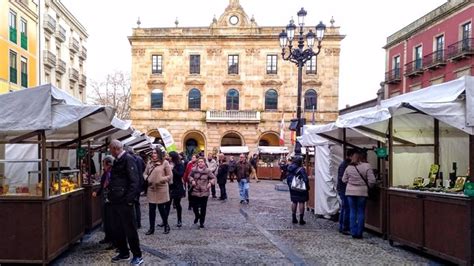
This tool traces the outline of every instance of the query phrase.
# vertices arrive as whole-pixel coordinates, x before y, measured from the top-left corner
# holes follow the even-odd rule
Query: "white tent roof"
[[[0,95],[0,140],[5,141],[24,134],[38,130],[46,130],[47,138],[70,140],[78,137],[78,121],[81,120],[82,136],[94,132],[110,125],[115,113],[114,109],[110,107],[85,105],[65,92],[49,84],[37,87],[13,92],[6,94]]]
[[[288,147],[282,146],[259,146],[258,148],[258,152],[262,154],[288,154],[289,152],[289,151]]]
[[[222,152],[224,154],[234,154],[249,153],[249,149],[248,146],[221,146],[220,148],[220,152]]]

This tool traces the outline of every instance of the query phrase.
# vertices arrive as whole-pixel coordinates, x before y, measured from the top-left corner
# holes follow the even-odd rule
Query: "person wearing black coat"
[[[140,195],[144,187],[144,183],[145,183],[143,174],[145,170],[146,165],[141,157],[135,154],[133,148],[130,146],[125,146],[124,148],[134,159],[137,166],[137,173],[139,181],[139,190],[134,203],[135,217],[136,222],[137,224],[137,228],[140,229],[141,227],[141,216],[140,199]]]
[[[133,256],[131,263],[137,265],[143,263],[142,254],[140,247],[139,239],[136,226],[134,219],[134,210],[133,206],[137,195],[139,191],[139,182],[135,160],[130,154],[123,150],[123,144],[117,140],[112,140],[109,146],[110,151],[115,160],[112,168],[108,194],[107,197],[110,203],[111,212],[113,220],[113,239],[119,251],[118,255],[112,258],[112,262],[116,262],[130,259],[127,241]]]
[[[296,212],[298,206],[300,217],[299,224],[302,225],[307,224],[304,220],[304,214],[305,204],[309,199],[309,191],[310,187],[309,184],[309,180],[305,169],[302,165],[303,159],[300,155],[293,158],[292,163],[288,167],[287,183],[290,189],[290,196],[292,203],[292,223],[298,223]],[[291,185],[294,178],[302,179],[306,187],[306,191],[301,191],[292,189]]]
[[[183,182],[183,178],[185,170],[184,165],[178,153],[174,151],[170,151],[169,155],[171,159],[171,164],[173,177],[173,181],[169,188],[170,194],[170,198],[173,204],[176,208],[177,214],[177,227],[182,227],[182,211],[181,200],[185,195],[185,191]]]
[[[226,185],[227,180],[229,173],[229,166],[224,155],[225,154],[219,154],[219,163],[218,170],[216,178],[217,178],[217,182],[219,186],[220,190],[220,195],[219,200],[227,200]]]

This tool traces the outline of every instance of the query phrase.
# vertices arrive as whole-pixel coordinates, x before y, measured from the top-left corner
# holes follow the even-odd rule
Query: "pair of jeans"
[[[364,231],[365,219],[365,213],[366,199],[368,198],[361,196],[347,196],[348,201],[350,210],[350,231],[352,236],[358,237],[362,237],[363,229]]]
[[[240,200],[244,200],[244,201],[249,199],[249,184],[247,179],[242,179],[238,182],[239,188]]]
[[[349,231],[350,225],[349,219],[350,215],[350,209],[347,197],[344,193],[339,192],[339,194],[341,201],[341,205],[339,217],[339,231],[341,232],[345,231]]]
[[[219,184],[220,192],[220,199],[225,200],[223,199],[227,199],[226,186],[225,182],[224,184]]]
[[[194,197],[193,212],[194,210],[195,217],[199,219],[200,225],[204,225],[206,214],[207,207],[208,197]]]
[[[110,204],[111,216],[113,220],[112,222],[113,226],[113,241],[117,246],[121,255],[128,255],[129,251],[127,245],[127,240],[131,251],[134,257],[141,257],[142,255],[140,248],[139,238],[135,224],[134,215],[134,209],[133,204]]]
[[[164,226],[168,225],[168,218],[170,210],[171,202],[172,201],[168,201],[168,202],[160,204],[149,203],[149,214],[150,230],[154,232],[155,227],[156,213],[156,207],[158,207],[158,210]]]

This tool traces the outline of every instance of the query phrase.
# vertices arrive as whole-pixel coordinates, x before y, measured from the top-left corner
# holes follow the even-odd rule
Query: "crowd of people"
[[[216,184],[221,192],[218,199],[225,202],[227,198],[226,182],[229,178],[231,183],[237,180],[241,204],[249,204],[249,184],[252,177],[259,183],[256,173],[257,156],[255,155],[248,159],[245,154],[240,154],[238,162],[231,155],[228,162],[224,154],[210,154],[206,157],[201,153],[194,155],[188,162],[183,154],[172,151],[167,154],[161,146],[156,146],[149,155],[142,153],[138,155],[134,153],[132,148],[125,146],[118,140],[114,140],[109,144],[110,155],[106,156],[102,162],[103,168],[100,189],[93,193],[94,197],[103,197],[103,228],[106,236],[99,243],[109,245],[106,249],[115,249],[119,253],[111,259],[113,263],[130,259],[130,250],[133,256],[130,264],[139,265],[143,263],[137,228],[141,228],[140,195],[146,196],[148,204],[149,224],[145,235],[151,235],[155,233],[156,226],[163,228],[163,234],[169,234],[172,228],[168,222],[171,208],[176,209],[177,221],[176,228],[183,226],[181,200],[188,196],[188,210],[192,210],[194,214],[194,224],[198,224],[198,228],[205,228],[207,205],[209,197],[217,199]],[[156,224],[156,208],[161,218],[161,223]]]

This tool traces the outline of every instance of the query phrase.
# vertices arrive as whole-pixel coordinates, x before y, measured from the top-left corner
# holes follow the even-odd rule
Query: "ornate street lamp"
[[[288,61],[295,63],[298,67],[298,82],[297,115],[296,136],[301,136],[301,128],[303,125],[301,117],[302,80],[302,75],[303,67],[307,61],[311,60],[314,55],[316,57],[320,52],[321,48],[321,43],[324,37],[326,26],[321,22],[315,27],[316,33],[315,33],[310,29],[306,35],[307,48],[305,50],[304,21],[307,12],[302,8],[297,14],[298,18],[299,30],[298,43],[297,47],[293,48],[293,43],[295,36],[295,31],[297,28],[292,18],[285,31],[284,29],[279,35],[279,39],[282,50],[282,59]],[[297,140],[294,151],[295,155],[301,155],[301,145]],[[318,42],[317,47],[317,51],[312,50],[316,39]]]

